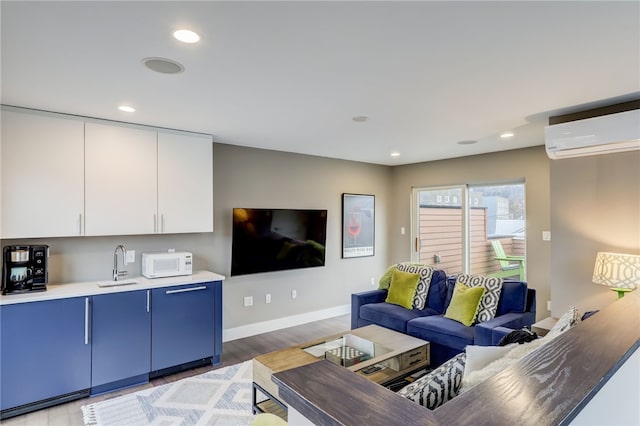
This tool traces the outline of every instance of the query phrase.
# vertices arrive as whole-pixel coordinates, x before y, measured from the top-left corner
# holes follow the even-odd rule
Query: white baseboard
[[[295,326],[342,315],[349,314],[351,309],[351,305],[347,304],[326,309],[267,321],[247,325],[223,330],[223,342],[231,341],[242,338]]]

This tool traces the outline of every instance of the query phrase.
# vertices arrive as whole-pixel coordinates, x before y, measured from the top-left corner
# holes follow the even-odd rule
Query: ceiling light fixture
[[[508,139],[514,136],[514,133],[509,131],[507,132],[505,132],[500,135],[500,138],[504,139]]]
[[[368,119],[368,117],[366,116],[355,116],[351,119],[355,122],[366,122]]]
[[[198,42],[200,40],[200,36],[196,33],[192,31],[184,29],[182,29],[173,32],[173,37],[182,42],[191,44],[194,43]]]
[[[130,106],[126,105],[121,105],[117,108],[121,111],[130,113],[136,111],[136,109]]]
[[[400,155],[400,153],[395,151],[393,152],[392,153],[391,151],[390,156],[396,158],[394,157],[399,157]]]
[[[180,73],[184,71],[184,66],[177,62],[169,59],[164,58],[152,57],[147,58],[143,58],[142,62],[146,67],[154,71],[165,74],[175,74]]]

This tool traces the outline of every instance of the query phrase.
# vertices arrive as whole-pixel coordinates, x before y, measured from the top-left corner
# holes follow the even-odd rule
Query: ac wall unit
[[[548,156],[552,159],[559,159],[627,151],[640,150],[640,109],[633,110],[552,125],[545,127],[545,145]]]

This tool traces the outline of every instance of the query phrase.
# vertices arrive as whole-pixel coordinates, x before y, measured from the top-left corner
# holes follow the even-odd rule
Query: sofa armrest
[[[383,289],[376,289],[378,290],[373,290],[356,293],[351,294],[351,329],[357,328],[358,319],[359,317],[360,307],[366,304],[375,303],[379,303],[384,302],[387,296],[387,290]]]
[[[498,327],[502,327],[512,329],[519,329],[531,325],[529,313],[508,313],[488,321],[475,325],[474,345],[489,346],[493,345],[493,330]]]
[[[493,329],[492,328],[491,341],[491,346],[497,346],[504,336],[505,336],[514,331],[514,329],[506,327],[497,327]]]

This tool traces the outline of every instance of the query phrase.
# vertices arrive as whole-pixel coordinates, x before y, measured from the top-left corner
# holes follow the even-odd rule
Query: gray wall
[[[326,267],[228,277],[224,287],[224,321],[227,328],[349,304],[351,293],[371,288],[371,277],[378,277],[384,272],[389,254],[386,231],[389,218],[390,167],[310,156],[240,147],[230,145],[214,144],[214,242],[211,248],[212,270],[227,275],[230,271],[232,215],[232,207],[319,208],[328,210],[326,261]],[[341,259],[341,195],[345,193],[375,194],[375,255],[371,257]],[[255,305],[251,308],[243,308],[243,297],[253,295]],[[272,303],[266,306],[264,299],[266,292],[272,293]],[[297,290],[298,298],[291,301],[290,292],[293,288]]]
[[[526,226],[527,244],[526,248],[527,264],[527,278],[529,286],[537,290],[537,318],[541,319],[547,316],[546,301],[550,299],[550,243],[542,240],[542,231],[550,229],[549,182],[549,160],[543,146],[439,161],[394,167],[392,173],[393,196],[391,203],[394,207],[389,224],[391,262],[405,261],[411,258],[412,241],[408,231],[405,235],[400,235],[400,228],[404,226],[407,230],[411,228],[410,205],[412,188],[472,183],[476,184],[495,183],[524,179],[526,183]]]
[[[591,281],[597,251],[610,251],[619,253],[640,254],[640,152],[621,153],[551,161],[551,202],[553,243],[551,254],[551,266],[553,281],[551,290],[553,316],[559,316],[572,305],[576,305],[581,312],[598,309],[616,300],[617,296],[605,286],[595,284]]]

